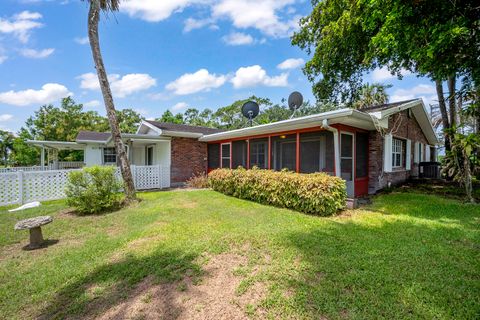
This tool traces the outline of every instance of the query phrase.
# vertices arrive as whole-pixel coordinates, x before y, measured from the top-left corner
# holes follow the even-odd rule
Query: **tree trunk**
[[[136,199],[136,193],[128,159],[126,153],[124,145],[121,139],[121,133],[119,127],[111,91],[101,53],[98,33],[98,29],[100,10],[98,1],[90,1],[90,6],[88,18],[88,35],[93,58],[95,65],[102,93],[115,147],[118,159],[120,163],[120,167],[124,183],[124,191],[128,202]]]
[[[443,86],[443,85],[441,80],[435,80],[436,86],[437,95],[439,104],[439,108],[441,113],[443,128],[443,130],[449,129],[450,127],[446,105],[444,97]],[[444,142],[445,146],[445,150],[447,151],[451,151],[451,146],[449,137],[446,133],[445,136]]]
[[[448,78],[447,82],[449,91],[449,95],[448,99],[449,107],[450,123],[450,127],[455,128],[456,128],[457,124],[456,100],[456,98],[455,100],[456,94],[455,95],[456,90],[455,86],[456,82],[455,75],[453,75]]]

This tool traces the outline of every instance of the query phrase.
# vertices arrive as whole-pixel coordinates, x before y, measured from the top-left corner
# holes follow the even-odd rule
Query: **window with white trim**
[[[103,160],[104,164],[116,164],[117,156],[116,152],[114,147],[106,147],[108,148],[103,148]]]
[[[223,143],[225,144],[221,144],[221,167],[224,168],[230,168],[230,156],[231,156],[230,152],[231,144],[229,143]]]
[[[402,167],[403,163],[403,145],[404,141],[399,139],[393,138],[392,141],[392,168],[397,168]]]

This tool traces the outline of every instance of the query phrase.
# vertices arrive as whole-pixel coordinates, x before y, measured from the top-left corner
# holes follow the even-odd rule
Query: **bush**
[[[338,177],[331,176],[324,173],[304,174],[300,174],[286,171],[276,172],[277,171],[255,169],[247,170],[241,169],[217,169],[210,172],[208,176],[210,187],[219,192],[236,197],[274,206],[287,208],[306,213],[325,216],[334,214],[339,210],[345,207],[346,199],[346,188],[345,181]]]
[[[104,211],[113,210],[120,206],[122,196],[120,192],[122,185],[115,175],[116,168],[112,166],[93,166],[84,168],[80,171],[73,171],[69,173],[68,182],[66,189],[67,200],[67,204],[73,207],[81,214],[88,214],[99,213]]]
[[[209,188],[208,177],[205,173],[202,172],[202,173],[194,175],[189,179],[186,181],[186,185],[191,188],[195,188],[199,189],[204,188]]]

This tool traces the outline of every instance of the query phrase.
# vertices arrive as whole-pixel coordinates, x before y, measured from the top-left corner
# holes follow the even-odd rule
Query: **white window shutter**
[[[405,157],[406,165],[406,170],[411,170],[411,140],[409,139],[407,139],[406,144],[406,153]]]
[[[418,164],[419,162],[419,142],[415,142],[414,145],[414,163]]]
[[[390,134],[386,134],[384,138],[384,172],[392,172],[392,135]]]
[[[425,156],[425,161],[430,161],[430,146],[428,145],[426,145]]]
[[[424,144],[422,143],[420,143],[420,162],[424,162],[425,160],[425,151]]]

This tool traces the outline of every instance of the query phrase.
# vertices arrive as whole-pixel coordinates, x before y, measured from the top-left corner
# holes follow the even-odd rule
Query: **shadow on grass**
[[[160,248],[150,255],[143,257],[128,256],[122,260],[109,263],[96,269],[84,277],[76,280],[62,288],[44,309],[36,319],[71,319],[96,318],[118,306],[133,295],[139,285],[149,279],[149,285],[172,283],[188,275],[192,277],[202,277],[201,267],[194,262],[196,255],[183,252],[179,250],[173,251]],[[155,303],[163,304],[158,308],[165,310],[166,318],[174,318],[182,312],[181,306],[176,304],[175,299],[177,287],[169,285],[160,298]],[[115,311],[114,318],[122,320],[125,316],[123,308]]]
[[[478,227],[472,228],[475,218],[474,210],[463,210],[461,205],[454,205],[448,213],[431,206],[428,212],[418,212],[414,200],[405,211],[409,214],[393,218],[352,221],[333,221],[327,226],[313,228],[305,232],[291,232],[283,240],[283,244],[299,253],[304,264],[297,275],[284,277],[285,290],[295,293],[290,302],[294,309],[313,318],[325,316],[330,319],[343,318],[386,318],[390,319],[407,318],[452,318],[475,319],[480,313],[478,280],[480,279],[479,259]],[[391,205],[386,205],[385,211],[393,213],[396,204],[393,200]]]
[[[47,239],[43,241],[43,242],[40,246],[31,248],[30,244],[28,244],[22,247],[22,250],[27,251],[39,250],[47,248],[58,243],[60,241],[56,239]]]

